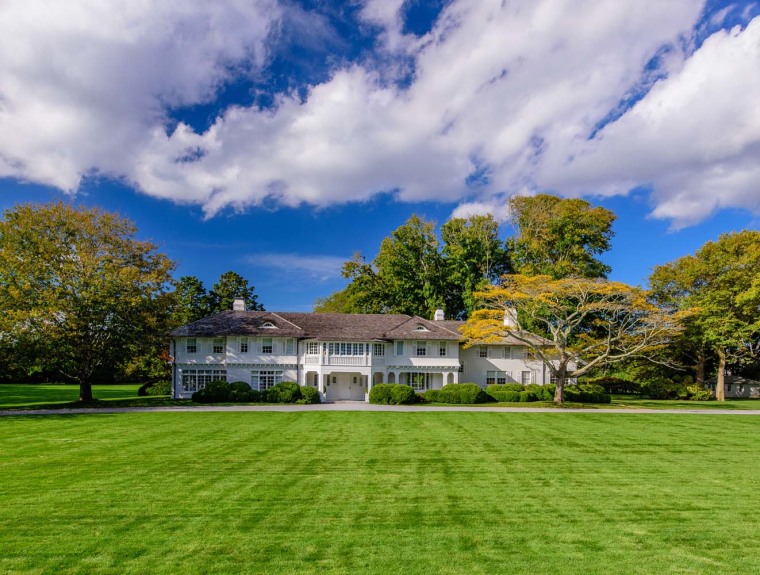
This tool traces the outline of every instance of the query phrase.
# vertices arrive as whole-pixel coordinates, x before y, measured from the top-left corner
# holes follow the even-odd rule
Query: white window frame
[[[182,392],[194,392],[199,390],[205,388],[208,383],[219,380],[223,381],[227,381],[227,374],[226,370],[212,369],[182,369]]]
[[[224,338],[214,338],[212,342],[212,354],[220,354],[224,353]]]
[[[411,386],[414,391],[425,391],[431,389],[432,377],[430,372],[404,372],[403,375],[404,383]]]
[[[251,387],[260,391],[266,390],[283,381],[283,371],[279,370],[251,370]]]
[[[448,342],[444,341],[440,341],[442,342],[439,342],[439,357],[446,357],[448,354]]]
[[[395,355],[398,356],[403,356],[404,354],[404,341],[402,340],[398,340],[397,342],[396,340],[395,351]]]
[[[274,346],[274,339],[270,337],[268,338],[261,338],[261,353],[264,354],[269,354],[269,355],[273,354]]]
[[[240,340],[239,345],[239,349],[240,353],[248,353],[249,349],[249,342],[247,337],[241,337]]]
[[[197,345],[197,338],[186,338],[185,343],[185,350],[186,354],[193,354],[197,353],[198,346]]]
[[[415,357],[427,357],[427,342],[423,340],[419,340],[415,342]]]
[[[379,356],[385,356],[385,344],[381,343],[374,343],[372,348],[373,356],[381,357]]]
[[[490,357],[490,348],[487,346],[479,346],[479,350],[478,357],[481,358],[486,358]]]
[[[285,355],[294,355],[295,353],[295,340],[292,338],[287,338],[285,341]]]
[[[308,341],[307,344],[307,349],[306,351],[307,355],[319,355],[321,351],[321,343],[314,341]]]
[[[523,370],[525,371],[521,371],[521,379],[520,383],[524,385],[526,385],[534,383],[534,373],[531,369],[531,371]],[[528,381],[524,381],[526,380],[526,373],[528,376]]]
[[[486,376],[485,381],[486,385],[491,385],[495,384],[502,385],[506,384],[509,380],[511,375],[510,371],[491,370],[486,371]]]

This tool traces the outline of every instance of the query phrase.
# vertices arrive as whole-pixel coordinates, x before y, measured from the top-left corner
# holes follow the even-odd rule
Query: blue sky
[[[179,263],[177,275],[197,275],[209,288],[222,272],[232,269],[249,278],[267,309],[308,310],[316,298],[343,287],[339,264],[359,250],[372,259],[382,239],[414,213],[441,223],[453,215],[490,212],[503,219],[511,195],[548,192],[601,204],[618,214],[612,251],[605,256],[617,280],[643,285],[652,267],[688,253],[726,231],[760,227],[760,4],[750,1],[645,0],[622,4],[614,0],[409,1],[373,0],[342,2],[257,0],[117,3],[71,0],[56,6],[40,0],[11,0],[0,6],[0,209],[22,202],[60,199],[120,212]]]

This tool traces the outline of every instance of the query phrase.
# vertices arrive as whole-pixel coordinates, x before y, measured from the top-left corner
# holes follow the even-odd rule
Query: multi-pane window
[[[431,379],[431,374],[422,372],[408,372],[403,375],[402,381],[413,388],[416,391],[424,391],[430,389]]]
[[[240,339],[240,353],[248,353],[249,349],[249,342],[247,337],[244,337]]]
[[[521,346],[516,346],[512,348],[512,359],[518,359],[520,360],[525,359],[526,355],[526,351],[525,347]]]
[[[484,346],[480,346],[479,349],[479,357],[481,358],[485,358],[489,357],[488,352],[488,347]]]
[[[447,342],[443,341],[439,342],[439,356],[444,358],[447,354]]]
[[[396,344],[396,355],[399,356],[403,356],[404,354],[404,342],[402,341],[397,341]]]
[[[251,372],[251,386],[255,389],[262,391],[266,390],[283,381],[283,372],[276,370],[260,370]]]
[[[261,353],[266,354],[273,354],[273,342],[272,338],[262,338]]]
[[[186,341],[186,353],[189,354],[193,354],[197,353],[197,342],[196,338],[187,338]]]
[[[385,345],[381,343],[374,343],[373,346],[373,355],[376,356],[384,356],[385,354]]]
[[[521,374],[521,383],[524,385],[533,383],[533,372],[531,371],[522,371]]]
[[[311,341],[307,343],[307,354],[312,355],[319,355],[320,353],[320,348],[321,344],[318,342]]]
[[[415,355],[419,357],[426,356],[427,354],[427,345],[425,341],[417,341],[415,347]]]
[[[182,373],[182,388],[183,392],[194,392],[199,390],[205,388],[208,383],[219,380],[226,381],[226,370],[204,370],[200,369],[196,370],[186,369]]]
[[[285,340],[285,354],[288,355],[293,355],[295,352],[295,344],[294,339],[290,338]]]
[[[511,348],[507,346],[503,348],[503,358],[506,359],[511,359]]]
[[[365,354],[365,343],[339,342],[332,342],[328,344],[328,351],[331,355],[348,356],[361,356]]]
[[[224,349],[224,339],[222,338],[214,338],[212,345],[212,352],[215,354],[219,354],[223,353]]]
[[[502,385],[507,383],[509,372],[503,371],[486,371],[486,384],[489,385],[497,384]]]

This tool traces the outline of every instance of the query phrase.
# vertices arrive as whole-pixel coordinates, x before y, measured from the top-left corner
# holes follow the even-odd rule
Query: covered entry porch
[[[339,401],[343,400],[366,401],[369,390],[368,386],[369,382],[369,373],[364,373],[361,371],[337,371],[333,371],[320,373],[315,371],[311,372],[307,372],[306,377],[307,385],[316,385],[324,401]]]

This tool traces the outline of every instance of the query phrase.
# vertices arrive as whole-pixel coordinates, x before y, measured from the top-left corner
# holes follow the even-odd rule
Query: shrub
[[[301,399],[298,400],[297,403],[308,404],[317,404],[321,403],[321,401],[318,389],[313,387],[300,387]]]
[[[208,383],[205,388],[202,389],[193,393],[191,397],[192,401],[200,403],[213,403],[226,402],[230,400],[230,388],[226,381],[217,380]]]
[[[519,393],[519,402],[535,402],[539,399],[537,395],[532,391],[527,390]]]
[[[574,402],[591,403],[611,403],[611,395],[604,393],[603,388],[597,385],[582,384],[580,385],[573,385],[565,387],[565,400]]]
[[[377,384],[372,387],[369,396],[369,402],[375,404],[391,405],[408,404],[416,403],[416,395],[411,386],[403,384]]]
[[[519,402],[521,392],[517,391],[494,391],[487,394],[489,395],[499,402]]]
[[[301,388],[296,382],[281,382],[268,389],[262,393],[262,398],[264,402],[273,403],[294,404],[302,397]]]
[[[697,384],[693,384],[686,387],[688,394],[688,399],[696,401],[709,401],[714,399],[712,392],[708,390],[703,388]]]
[[[440,390],[429,390],[423,393],[426,402],[433,403],[440,402]]]
[[[509,383],[503,385],[503,391],[514,391],[519,392],[524,391],[525,387],[524,385],[517,383]]]
[[[663,377],[652,379],[641,384],[640,389],[640,394],[651,399],[686,399],[688,396],[686,386]]]
[[[491,402],[495,399],[489,395],[479,386],[473,383],[461,383],[459,384],[450,384],[446,385],[440,390],[439,401],[444,403],[461,404],[475,404]]]
[[[391,403],[395,405],[412,404],[416,402],[416,395],[411,386],[402,384],[396,384],[391,390],[390,394],[391,396]]]
[[[615,377],[605,377],[589,382],[592,384],[601,386],[606,394],[638,394],[640,391],[640,386],[638,383],[624,379]]]
[[[171,395],[171,381],[161,381],[159,382],[148,382],[143,384],[138,388],[137,395],[141,397],[148,396]]]
[[[260,391],[252,389],[248,383],[242,381],[238,381],[229,384],[230,392],[230,401],[235,402],[259,402],[261,399]]]

